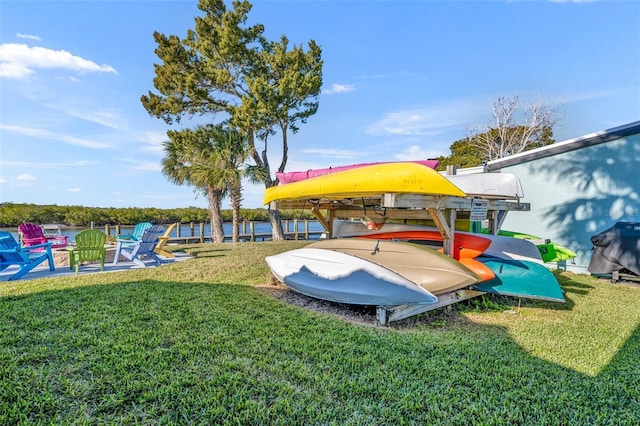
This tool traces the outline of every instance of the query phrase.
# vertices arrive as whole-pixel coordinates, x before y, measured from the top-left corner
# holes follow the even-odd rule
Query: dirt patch
[[[335,316],[345,321],[357,324],[375,326],[380,326],[377,320],[375,307],[351,305],[347,305],[323,300],[303,295],[291,290],[282,284],[269,282],[268,284],[256,286],[257,289],[282,301],[314,311]]]
[[[312,311],[331,315],[339,318],[344,321],[355,324],[380,327],[384,327],[377,320],[375,306],[364,306],[344,304],[322,300],[304,295],[291,290],[269,273],[267,284],[255,286],[258,290],[285,302],[308,309]],[[401,329],[410,328],[420,324],[441,329],[470,322],[467,318],[451,307],[445,307],[439,309],[391,323],[385,328]]]

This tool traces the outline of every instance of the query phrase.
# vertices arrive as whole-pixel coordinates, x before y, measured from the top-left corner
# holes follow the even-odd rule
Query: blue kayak
[[[490,268],[495,273],[495,278],[485,282],[480,283],[475,286],[480,291],[508,296],[536,299],[557,302],[565,302],[564,293],[552,272],[547,268],[539,263],[523,260],[504,259],[486,256],[480,256],[476,258]]]

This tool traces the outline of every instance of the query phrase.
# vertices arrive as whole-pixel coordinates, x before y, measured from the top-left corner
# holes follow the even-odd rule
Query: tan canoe
[[[455,260],[430,248],[415,244],[391,241],[384,241],[350,238],[338,238],[318,241],[305,247],[310,248],[331,250],[353,255],[377,264],[393,271],[436,295],[463,288],[481,282],[482,278]]]

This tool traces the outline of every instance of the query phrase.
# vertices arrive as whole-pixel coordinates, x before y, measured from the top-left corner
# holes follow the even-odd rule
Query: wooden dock
[[[168,242],[174,244],[208,243],[213,242],[212,234],[206,235],[204,223],[195,223],[191,222],[190,224],[177,223],[174,232],[169,238]],[[314,221],[305,220],[301,221],[297,220],[283,220],[283,228],[285,239],[290,240],[312,240],[317,239],[322,235],[324,231],[315,231],[309,230],[309,223]],[[251,242],[268,241],[273,238],[272,232],[256,232],[256,224],[264,222],[247,221],[243,221],[240,226],[239,240],[242,242]],[[224,235],[224,242],[232,242],[232,235]],[[183,235],[183,228],[188,225],[188,230],[187,235]],[[120,234],[119,226],[116,226],[116,235]],[[107,224],[105,231],[107,233],[111,232]],[[299,229],[301,223],[304,225],[302,230]]]
[[[208,225],[193,222],[187,223],[177,222],[176,226],[170,235],[168,242],[174,244],[210,243],[213,239]],[[305,240],[309,241],[319,239],[324,232],[318,225],[318,221],[312,220],[293,220],[282,220],[284,236],[286,240]],[[265,228],[271,229],[270,225],[262,221],[244,221],[240,224],[239,241],[244,242],[259,242],[272,240],[273,236],[272,232],[264,232]],[[80,227],[76,228],[66,227],[62,234],[68,236],[70,243],[77,233],[85,229],[103,229],[110,241],[114,242],[117,236],[130,233],[134,226],[128,225],[97,225],[92,222],[89,228]],[[232,242],[232,234],[225,234],[223,242]],[[20,242],[21,236],[17,229],[13,231]],[[310,224],[314,225],[315,230],[310,230]],[[162,226],[167,227],[171,225],[166,223]]]
[[[214,242],[211,235],[207,235],[203,236],[190,236],[170,237],[168,241],[169,243],[178,244],[206,243]],[[273,238],[273,233],[256,233],[252,234],[240,233],[239,238],[240,242],[250,242],[269,241]],[[298,234],[289,232],[284,234],[286,240],[310,240],[317,239],[325,232],[321,231],[311,231],[306,234],[301,232],[297,233]],[[232,235],[224,235],[224,242],[232,242]]]

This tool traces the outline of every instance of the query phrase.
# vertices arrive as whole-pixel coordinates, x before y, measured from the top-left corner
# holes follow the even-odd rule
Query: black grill
[[[640,223],[630,222],[618,222],[612,227],[598,234],[591,237],[593,248],[592,257],[588,269],[593,274],[609,274],[617,272],[640,276]]]

